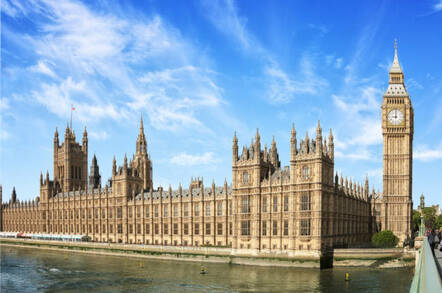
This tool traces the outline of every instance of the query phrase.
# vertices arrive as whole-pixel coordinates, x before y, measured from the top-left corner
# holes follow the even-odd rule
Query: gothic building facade
[[[331,130],[325,137],[318,121],[316,136],[311,139],[307,133],[304,139],[298,140],[294,124],[291,129],[289,166],[281,167],[276,141],[272,140],[270,149],[262,148],[260,135],[258,129],[250,146],[244,146],[240,155],[236,133],[233,138],[232,153],[232,183],[216,186],[214,182],[207,188],[201,178],[192,179],[187,189],[179,186],[177,190],[154,188],[152,178],[152,162],[148,153],[142,118],[133,158],[125,157],[121,166],[113,159],[112,176],[108,184],[102,187],[97,158],[93,156],[90,173],[88,177],[88,141],[86,128],[83,133],[82,144],[77,143],[74,131],[68,126],[65,131],[64,142],[60,145],[57,129],[54,136],[54,179],[50,180],[48,172],[40,175],[40,195],[36,200],[21,202],[16,197],[15,188],[10,202],[1,204],[0,227],[2,231],[57,234],[80,234],[90,236],[93,241],[157,245],[198,246],[206,245],[230,247],[235,251],[247,253],[283,252],[291,254],[308,251],[319,251],[332,247],[354,246],[367,243],[377,228],[391,229],[404,240],[410,233],[412,205],[411,198],[411,147],[413,131],[413,110],[403,82],[403,75],[396,56],[390,74],[390,84],[385,95],[382,108],[384,141],[384,194],[369,192],[368,179],[363,183],[357,183],[335,173],[334,164],[334,138]]]

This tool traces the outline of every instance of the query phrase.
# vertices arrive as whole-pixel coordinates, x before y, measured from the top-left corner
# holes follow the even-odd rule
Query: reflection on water
[[[105,256],[61,252],[37,249],[0,246],[1,252],[1,292],[165,292],[408,292],[413,274],[412,269],[387,269],[383,270],[358,268],[345,269],[337,268],[328,270],[245,266],[222,264],[203,264],[209,274],[200,275],[200,263],[152,260],[127,257]],[[350,272],[351,282],[345,282],[344,276],[346,271]]]

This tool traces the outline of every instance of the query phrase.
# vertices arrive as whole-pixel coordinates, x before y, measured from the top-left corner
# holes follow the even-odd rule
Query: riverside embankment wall
[[[46,241],[40,240],[1,238],[0,245],[29,247],[70,252],[75,252],[106,255],[127,256],[182,261],[224,263],[246,265],[269,266],[321,268],[320,254],[316,252],[299,252],[295,255],[289,255],[286,253],[268,253],[262,252],[256,253],[247,253],[244,251],[235,251],[230,248],[210,247],[185,247],[104,243],[83,242]],[[339,267],[358,266],[383,268],[394,267],[414,266],[414,251],[407,251],[403,249],[335,249],[333,252],[333,266]]]

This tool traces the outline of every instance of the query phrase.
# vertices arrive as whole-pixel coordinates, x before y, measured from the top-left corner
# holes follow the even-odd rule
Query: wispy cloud
[[[109,136],[107,132],[105,131],[88,131],[88,136],[96,140],[107,140]]]
[[[53,78],[56,78],[56,75],[48,65],[44,62],[40,60],[36,65],[30,67],[29,69],[35,72],[45,74]]]
[[[431,148],[426,145],[418,145],[414,151],[413,154],[413,158],[422,161],[427,162],[435,160],[442,159],[442,143],[438,146],[434,148]]]
[[[442,0],[440,0],[434,4],[433,9],[436,11],[441,11],[442,9]]]
[[[198,155],[194,155],[183,153],[177,155],[171,158],[170,162],[175,165],[185,166],[204,165],[211,164],[215,164],[220,162],[220,159],[215,157],[217,156],[212,152],[208,152]]]
[[[203,1],[203,5],[206,9],[208,18],[213,25],[221,32],[225,35],[241,45],[240,48],[255,58],[262,67],[262,79],[267,88],[266,93],[266,97],[270,103],[277,104],[284,104],[293,100],[297,94],[307,94],[311,95],[316,94],[321,90],[328,85],[327,81],[316,73],[312,58],[306,53],[301,59],[298,70],[300,74],[291,74],[282,67],[277,57],[273,54],[248,30],[246,24],[248,19],[241,17],[233,0],[218,0],[216,1]],[[327,32],[325,26],[319,26],[311,25],[310,27],[319,30],[322,34]],[[343,59],[339,59],[334,66],[341,67]]]
[[[31,50],[40,60],[31,68],[31,72],[42,74],[53,79],[52,83],[44,79],[38,87],[32,88],[30,96],[43,105],[54,114],[66,117],[71,103],[75,105],[78,119],[85,121],[105,119],[126,119],[141,112],[147,112],[152,126],[159,129],[177,130],[187,126],[199,131],[210,132],[199,119],[197,114],[205,109],[219,107],[222,103],[222,88],[217,84],[216,75],[207,64],[205,54],[194,44],[183,37],[177,29],[168,24],[158,15],[147,18],[136,17],[104,11],[97,13],[82,3],[68,0],[43,0],[30,2],[26,7],[35,13],[46,17],[32,18],[40,33],[33,35],[19,35],[25,49]],[[15,9],[15,17],[19,16],[19,7],[11,1],[6,4]]]

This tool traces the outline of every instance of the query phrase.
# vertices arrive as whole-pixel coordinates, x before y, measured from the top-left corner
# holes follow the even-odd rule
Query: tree
[[[419,229],[420,224],[421,220],[421,213],[419,211],[415,210],[413,210],[412,223],[412,230],[414,231],[418,231]]]
[[[433,207],[426,207],[422,210],[424,217],[424,222],[426,227],[429,228],[435,228],[436,221],[435,210]]]
[[[395,247],[398,243],[399,240],[393,232],[389,230],[385,230],[377,233],[372,237],[372,242],[373,246],[381,248],[386,248]]]
[[[436,218],[435,229],[440,229],[442,226],[442,214],[441,214]]]

